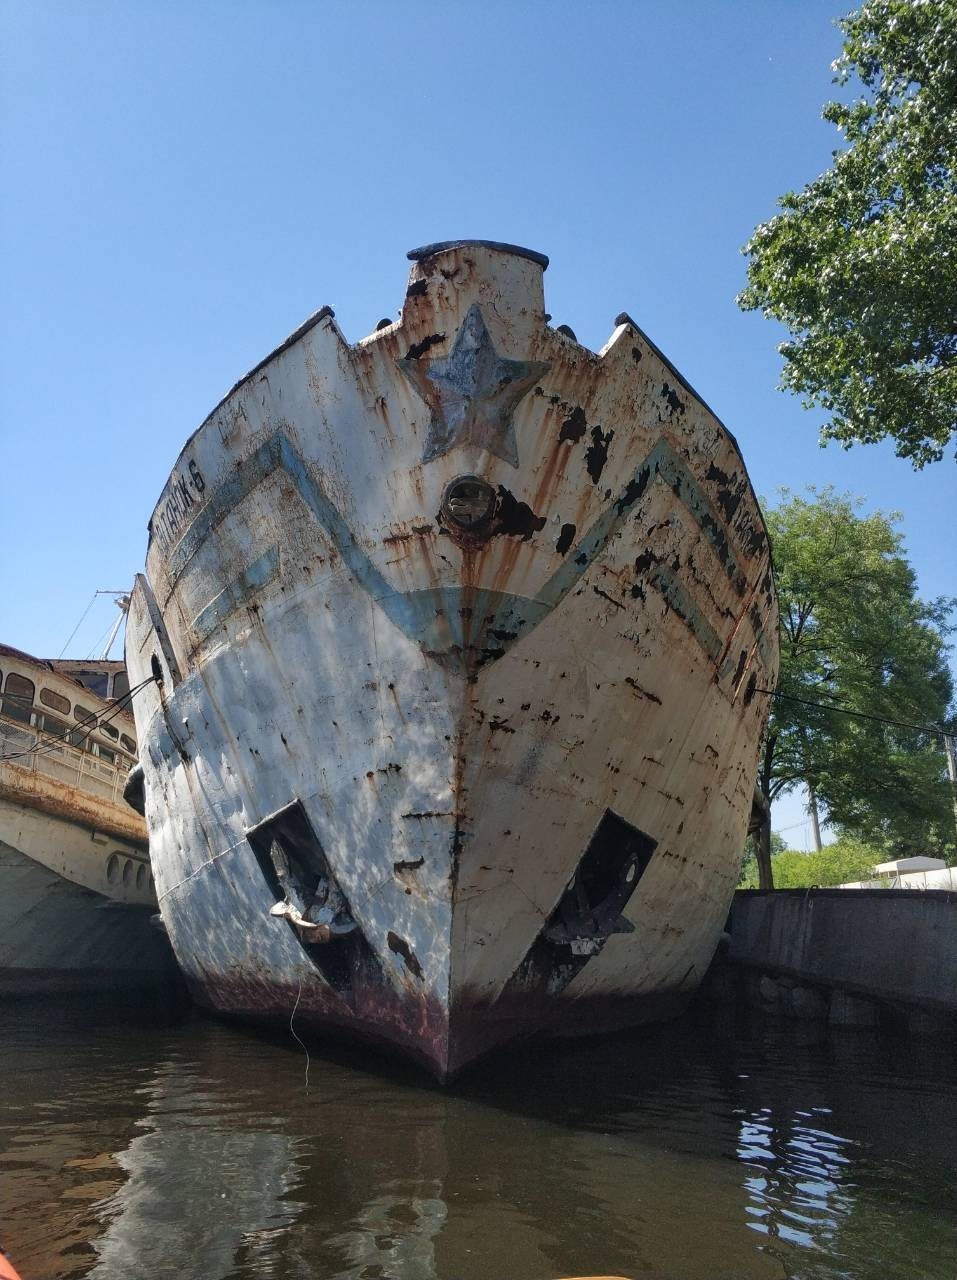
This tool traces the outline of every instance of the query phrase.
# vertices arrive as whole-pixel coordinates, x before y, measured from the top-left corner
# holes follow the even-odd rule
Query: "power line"
[[[124,713],[135,695],[148,685],[155,682],[155,677],[150,676],[115,702],[108,714],[96,717],[92,723],[82,722],[75,728],[68,729],[65,734],[49,734],[45,731],[34,726],[40,740],[31,748],[16,752],[0,755],[0,761],[9,761],[28,756],[37,756],[53,754],[61,742],[78,749],[101,724],[110,722],[118,715]],[[77,736],[77,729],[83,728],[84,723],[89,725],[85,732]]]
[[[787,831],[793,830],[799,827],[807,827],[810,823],[810,818],[806,818],[801,821],[782,828],[780,827],[774,829],[776,834],[781,834]]]
[[[86,617],[95,602],[99,592],[96,591],[67,640],[58,656],[62,658],[67,649]]]
[[[94,592],[93,596],[67,640],[57,658],[62,658],[99,595],[125,596],[129,593],[125,591],[115,591],[103,589],[99,589]]]
[[[0,760],[6,761],[27,756],[38,756],[52,754],[58,750],[58,744],[64,743],[69,746],[79,748],[101,724],[110,722],[125,711],[134,694],[153,681],[154,677],[150,677],[116,701],[108,713],[101,716],[94,716],[92,721],[87,719],[80,721],[76,727],[70,728],[63,734],[54,734],[33,725],[39,740],[29,749],[0,756]],[[77,732],[85,727],[85,732]]]
[[[101,650],[106,640],[111,634],[115,623],[111,622],[94,646],[88,652],[86,660],[90,661],[94,660],[94,656]]]
[[[937,726],[895,719],[858,711],[834,702],[827,703],[808,700],[773,690],[759,689],[755,691],[812,708],[830,710],[854,717],[888,725],[907,728],[936,735],[944,738],[948,736],[946,731]]]

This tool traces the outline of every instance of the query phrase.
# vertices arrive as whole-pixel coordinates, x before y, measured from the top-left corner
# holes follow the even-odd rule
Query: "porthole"
[[[120,861],[117,853],[112,853],[109,858],[106,865],[106,875],[108,883],[115,883],[119,877],[120,871]]]
[[[462,476],[449,483],[442,501],[442,514],[461,528],[472,529],[479,527],[491,516],[495,507],[495,490],[486,481],[474,476]]]

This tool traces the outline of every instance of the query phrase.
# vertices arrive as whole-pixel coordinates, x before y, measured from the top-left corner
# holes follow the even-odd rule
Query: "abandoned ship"
[[[135,700],[147,822],[161,914],[190,986],[201,1004],[236,1016],[352,1033],[410,1055],[443,1079],[501,1043],[532,1035],[578,1035],[659,1019],[680,1011],[706,971],[727,913],[748,826],[758,749],[777,666],[777,610],[766,531],[735,440],[628,315],[619,316],[607,345],[596,355],[544,312],[544,255],[498,242],[458,241],[416,249],[400,318],[350,346],[324,307],[236,385],[187,442],[152,515],[145,575],[138,576],[128,619],[126,658],[132,682],[153,681]]]
[[[144,822],[124,801],[124,785],[137,753],[133,718],[127,707],[130,690],[123,662],[104,660],[41,660],[9,646],[0,647],[0,995],[106,991],[151,986],[168,965],[168,947],[150,924],[156,903]]]

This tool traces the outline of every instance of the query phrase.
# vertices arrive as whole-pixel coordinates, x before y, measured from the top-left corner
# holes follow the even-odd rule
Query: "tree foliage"
[[[834,65],[836,82],[843,85],[856,76],[864,92],[851,103],[828,102],[822,115],[843,133],[848,146],[833,153],[833,166],[799,192],[789,192],[778,201],[783,212],[757,228],[744,251],[749,257],[747,287],[737,300],[745,310],[758,309],[781,322],[792,335],[779,348],[784,359],[782,386],[803,395],[806,407],[821,406],[831,416],[822,429],[822,440],[835,439],[845,446],[893,437],[898,455],[910,459],[916,468],[941,457],[957,426],[957,0],[869,0],[842,21],[844,50]]]
[[[949,725],[952,679],[946,662],[948,615],[955,601],[921,602],[892,517],[877,513],[862,516],[851,499],[827,489],[804,498],[783,492],[781,504],[766,513],[776,570],[781,618],[781,669],[759,771],[759,785],[768,802],[802,784],[811,788],[830,823],[873,844],[890,857],[910,852],[953,852],[954,828],[946,766],[939,735],[920,726]],[[914,728],[860,716],[912,722]]]
[[[849,836],[842,836],[839,840],[816,852],[808,853],[787,849],[774,850],[771,857],[774,883],[777,888],[800,888],[833,886],[873,878],[873,867],[886,858],[884,850]],[[757,865],[746,860],[739,887],[753,888],[758,886]]]

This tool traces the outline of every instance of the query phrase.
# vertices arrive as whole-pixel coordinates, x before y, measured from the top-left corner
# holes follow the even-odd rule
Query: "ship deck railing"
[[[104,760],[83,749],[31,727],[15,724],[0,715],[0,763],[9,763],[114,803],[121,803],[128,769]]]

